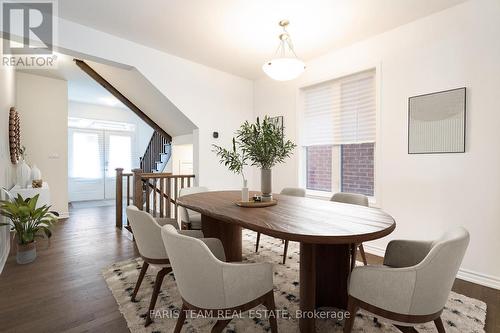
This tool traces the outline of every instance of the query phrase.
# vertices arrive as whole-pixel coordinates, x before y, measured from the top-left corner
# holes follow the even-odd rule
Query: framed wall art
[[[410,97],[408,103],[408,154],[453,153],[465,153],[466,115],[466,87]]]

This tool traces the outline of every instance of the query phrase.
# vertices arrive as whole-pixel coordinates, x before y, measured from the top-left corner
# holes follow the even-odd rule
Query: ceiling
[[[73,101],[113,107],[126,108],[122,103],[75,65],[73,57],[63,54],[57,52],[57,69],[44,69],[20,70],[20,72],[25,72],[38,75],[64,80],[68,82],[68,100]]]
[[[261,65],[272,56],[278,44],[278,36],[280,29],[277,23],[282,19],[289,19],[291,24],[288,30],[291,34],[297,55],[306,61],[330,50],[344,46],[380,33],[463,2],[466,0],[209,0],[150,0],[146,1],[128,0],[60,0],[59,5],[59,16],[72,21],[145,45],[215,68],[247,78],[254,79],[263,75]]]
[[[76,102],[88,103],[119,108],[127,108],[123,104],[100,85],[92,79],[79,68],[76,65],[71,56],[60,53],[57,53],[57,69],[24,69],[19,71],[21,72],[49,77],[61,80],[68,81],[68,100]]]
[[[138,71],[134,68],[126,66],[99,62],[86,59],[82,59],[91,67],[168,133],[173,136],[191,134],[196,127],[188,118]],[[68,87],[68,100],[73,101],[119,108],[129,109],[110,93],[77,66],[70,55],[57,53],[57,69],[24,69],[19,71],[31,74],[49,77],[67,81]]]

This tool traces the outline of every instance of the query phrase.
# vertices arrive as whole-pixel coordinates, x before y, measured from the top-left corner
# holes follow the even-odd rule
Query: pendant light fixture
[[[283,32],[279,35],[280,43],[273,58],[265,63],[262,68],[265,73],[274,80],[283,81],[291,80],[297,78],[305,69],[305,65],[295,54],[291,38],[286,29],[290,22],[287,20],[280,20],[279,25],[283,28]]]

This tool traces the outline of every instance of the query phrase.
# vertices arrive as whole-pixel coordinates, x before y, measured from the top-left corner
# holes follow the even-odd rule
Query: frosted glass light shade
[[[296,58],[277,58],[266,62],[262,68],[265,73],[270,77],[275,80],[282,81],[286,81],[294,79],[298,77],[305,69],[305,64],[300,60]]]

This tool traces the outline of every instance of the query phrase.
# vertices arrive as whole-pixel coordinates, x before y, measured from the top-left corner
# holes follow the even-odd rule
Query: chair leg
[[[272,292],[272,289],[268,294],[266,298],[263,303],[267,310],[268,310],[269,314],[268,318],[270,323],[272,333],[278,333],[278,328],[276,314],[277,316],[273,290]]]
[[[351,265],[350,269],[351,271],[355,268],[356,264],[357,247],[356,244],[351,244]]]
[[[444,333],[446,332],[442,321],[441,317],[438,317],[438,318],[434,320],[435,325],[439,333]]]
[[[131,297],[131,300],[134,302],[136,300],[136,296],[139,290],[139,289],[149,265],[147,262],[144,262],[139,275],[135,288]]]
[[[367,265],[367,261],[366,256],[364,249],[363,244],[359,244],[359,248],[362,259],[365,266]]]
[[[231,320],[232,319],[221,319],[216,322],[216,324],[212,327],[211,332],[212,333],[221,333],[227,325]]]
[[[261,233],[259,231],[257,234],[257,238],[256,243],[255,252],[258,252],[260,240]]]
[[[358,307],[355,300],[350,296],[349,295],[348,301],[348,305],[347,312],[349,316],[346,320],[344,326],[344,333],[351,333],[355,319]]]
[[[283,265],[285,265],[287,257],[287,253],[289,242],[288,240],[285,240],[284,245],[283,263]]]
[[[162,268],[157,274],[154,286],[153,293],[151,297],[150,303],[146,319],[145,327],[149,326],[152,322],[151,315],[151,313],[154,309],[159,293],[160,292],[162,283],[165,276],[167,274],[172,270],[170,267],[165,267],[167,268]]]
[[[180,333],[186,318],[186,315],[187,307],[183,304],[178,317],[174,331],[174,333]]]

